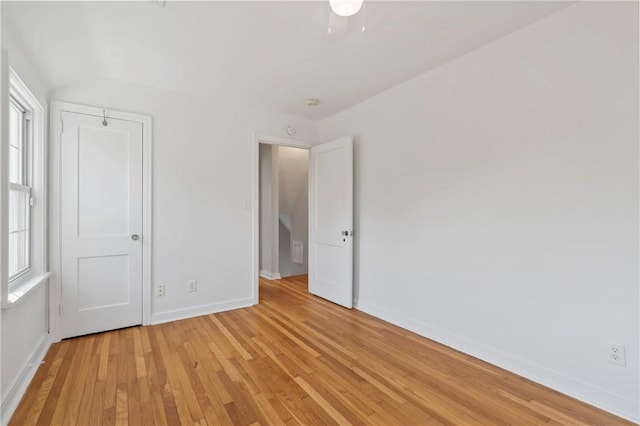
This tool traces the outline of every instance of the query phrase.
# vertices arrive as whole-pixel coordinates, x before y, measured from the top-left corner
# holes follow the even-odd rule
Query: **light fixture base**
[[[361,9],[363,4],[363,0],[329,0],[330,5],[332,10],[335,14],[339,16],[348,17],[356,14]]]

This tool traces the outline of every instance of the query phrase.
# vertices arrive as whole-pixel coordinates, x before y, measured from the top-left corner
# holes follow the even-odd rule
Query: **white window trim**
[[[12,182],[10,177],[8,180],[9,194],[11,191],[25,193],[31,199],[32,191],[32,172],[33,166],[32,162],[33,138],[33,132],[32,111],[30,106],[26,106],[16,97],[17,93],[10,92],[9,97],[9,102],[21,110],[23,114],[22,125],[21,145],[22,157],[22,172],[21,183]],[[30,274],[32,261],[32,233],[31,226],[33,207],[30,201],[27,223],[28,240],[27,244],[28,260],[26,267],[9,276],[9,289],[11,290],[15,283],[21,282],[23,276]],[[9,134],[11,134],[11,123],[9,126]],[[10,163],[11,154],[8,161]],[[9,163],[9,168],[11,171],[11,166]],[[11,235],[9,230],[9,240]],[[10,212],[8,218],[10,221]],[[11,294],[8,299],[11,300]],[[9,151],[12,151],[10,146]]]
[[[31,195],[35,201],[31,214],[31,267],[28,272],[9,282],[7,276],[2,276],[2,298],[1,303],[2,309],[10,308],[19,302],[34,289],[46,283],[50,274],[48,270],[47,245],[47,145],[45,139],[45,109],[14,70],[9,67],[8,90],[3,102],[10,100],[9,95],[31,111],[32,142],[31,151]],[[4,139],[3,144],[2,167],[4,171],[2,177],[2,197],[3,211],[7,212],[8,202],[8,158],[6,154],[8,149],[8,139]],[[3,229],[3,253],[7,253],[8,242],[6,229]],[[7,228],[7,219],[3,218],[2,224],[3,228]],[[3,131],[3,137],[8,138],[8,130]]]

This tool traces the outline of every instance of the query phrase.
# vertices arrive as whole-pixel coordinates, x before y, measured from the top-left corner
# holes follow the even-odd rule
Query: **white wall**
[[[4,105],[7,97],[8,83],[8,63],[8,54],[3,48],[3,40],[1,28],[2,18],[2,7],[0,4],[0,102]],[[7,131],[7,116],[5,112],[5,108],[0,105],[0,143],[8,138]],[[2,373],[1,375],[2,353],[2,321],[0,312],[0,395],[2,387],[1,383]],[[5,263],[0,260],[0,277],[7,274],[7,268]],[[4,245],[0,240],[0,259],[5,258],[5,252]],[[4,223],[6,213],[0,209],[0,224]],[[0,148],[0,164],[3,164],[6,155]],[[4,300],[3,298],[4,292],[0,284],[0,300]],[[0,410],[0,424],[4,424],[2,410]],[[0,184],[4,185],[4,179],[0,177]],[[0,396],[0,401],[4,399]]]
[[[41,357],[45,355],[50,343],[48,338],[47,295],[47,289],[45,285],[40,285],[13,307],[2,311],[2,351],[1,365],[2,373],[1,377],[2,397],[2,422],[8,421],[20,400],[39,364]]]
[[[278,226],[279,233],[278,238],[279,244],[278,248],[279,254],[279,273],[281,278],[285,278],[293,275],[292,270],[293,264],[291,256],[291,233],[290,231],[282,220],[282,214]]]
[[[281,225],[280,229],[280,273],[282,277],[306,274],[308,272],[307,257],[308,229],[308,164],[309,150],[282,146],[279,150],[279,212],[290,215],[291,221],[291,229],[284,233]],[[292,262],[291,241],[298,241],[303,243],[303,265]]]
[[[7,422],[35,370],[37,363],[48,347],[47,288],[43,285],[24,296],[13,308],[3,309],[1,315],[2,339],[1,348],[1,377],[0,381],[2,405],[2,422]],[[10,65],[38,99],[41,104],[46,107],[46,92],[47,88],[45,80],[39,70],[22,47],[20,40],[16,39],[6,22],[2,22],[2,47],[8,51]],[[3,107],[3,115],[7,109]],[[35,362],[36,366],[30,365]]]
[[[348,134],[355,134],[356,297],[359,308],[638,422],[639,381],[638,197],[638,4],[582,2],[572,6],[519,31],[321,122],[321,141]],[[607,362],[606,341],[626,344],[627,368]]]
[[[60,100],[148,114],[153,117],[153,218],[152,285],[165,284],[165,297],[153,297],[152,321],[156,322],[253,304],[252,249],[252,219],[253,133],[285,137],[287,125],[296,126],[298,138],[309,140],[317,140],[317,122],[276,114],[259,114],[246,105],[235,105],[232,98],[215,100],[184,97],[173,93],[117,81],[100,80],[83,82],[53,92],[51,99]],[[198,292],[187,293],[187,282],[190,278],[198,280]]]
[[[279,147],[275,145],[264,144],[260,144],[259,149],[259,163],[260,171],[259,184],[260,214],[259,218],[260,224],[260,262],[259,266],[261,275],[269,279],[276,279],[280,278],[279,269],[279,243],[278,239],[279,229],[278,210],[279,188]]]

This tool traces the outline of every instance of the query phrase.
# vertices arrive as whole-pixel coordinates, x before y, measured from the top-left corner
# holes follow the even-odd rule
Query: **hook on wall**
[[[103,118],[102,125],[106,127],[108,124],[107,120],[106,119],[106,110],[103,110]]]

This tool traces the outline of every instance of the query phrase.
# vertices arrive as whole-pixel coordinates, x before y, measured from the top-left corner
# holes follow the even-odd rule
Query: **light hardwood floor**
[[[562,424],[622,425],[630,423],[515,375],[355,310],[349,311],[307,294],[306,276],[274,281],[261,281],[261,304],[255,307],[153,326],[130,328],[72,339],[53,345],[11,421],[12,425],[99,425],[104,424],[165,425],[334,424],[420,425],[425,424],[509,424],[513,425]]]

